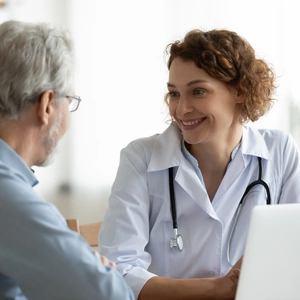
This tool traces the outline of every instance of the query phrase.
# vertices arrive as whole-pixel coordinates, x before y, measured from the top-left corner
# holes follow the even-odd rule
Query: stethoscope
[[[267,199],[266,201],[267,205],[271,204],[271,200],[270,191],[267,183],[262,180],[262,166],[261,157],[258,157],[259,167],[259,175],[257,180],[248,185],[240,201],[237,209],[235,213],[235,218],[230,232],[227,250],[227,258],[229,265],[233,266],[230,259],[230,255],[232,239],[235,232],[236,227],[241,211],[246,196],[253,187],[257,185],[263,185],[267,193]],[[172,217],[174,234],[174,238],[170,238],[170,248],[174,248],[180,251],[184,250],[183,249],[183,241],[182,237],[178,232],[176,204],[174,189],[173,168],[169,168],[169,183],[170,195],[171,213]]]
[[[171,238],[170,241],[170,247],[173,248],[178,248],[179,252],[183,250],[183,240],[181,235],[179,234],[178,233],[177,216],[175,198],[174,186],[173,173],[173,168],[169,168],[169,183],[170,195],[171,213],[172,217],[174,234],[174,238]]]

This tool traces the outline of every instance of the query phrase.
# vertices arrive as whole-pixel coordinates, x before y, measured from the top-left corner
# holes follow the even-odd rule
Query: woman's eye
[[[179,93],[177,92],[168,92],[168,98],[172,98],[170,99],[174,98],[179,97]]]
[[[193,93],[195,95],[202,95],[206,92],[204,90],[200,89],[195,89]]]

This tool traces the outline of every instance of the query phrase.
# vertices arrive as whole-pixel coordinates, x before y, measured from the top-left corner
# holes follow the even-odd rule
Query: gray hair
[[[45,23],[31,23],[15,21],[8,21],[0,24],[0,116],[1,120],[17,120],[27,108],[38,102],[43,92],[50,89],[54,91],[58,105],[58,99],[64,97],[73,89],[74,63],[73,41],[69,32],[67,29],[55,27]]]

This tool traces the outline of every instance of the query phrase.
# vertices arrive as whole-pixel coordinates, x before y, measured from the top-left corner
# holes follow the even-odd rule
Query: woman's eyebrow
[[[206,81],[204,80],[194,80],[190,82],[186,85],[189,86],[200,83],[206,83]]]
[[[207,81],[198,79],[196,80],[194,80],[187,83],[186,86],[189,86],[187,87],[200,83],[206,83]],[[167,82],[167,86],[170,87],[176,88],[175,87],[177,86],[169,82]]]
[[[167,87],[171,87],[175,88],[176,86],[174,84],[167,82]]]

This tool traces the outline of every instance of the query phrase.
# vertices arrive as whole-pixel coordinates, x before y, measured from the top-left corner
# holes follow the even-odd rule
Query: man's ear
[[[44,91],[40,98],[38,109],[38,114],[43,125],[48,125],[49,120],[52,114],[55,109],[56,104],[55,101],[55,95],[53,90],[48,90]]]

